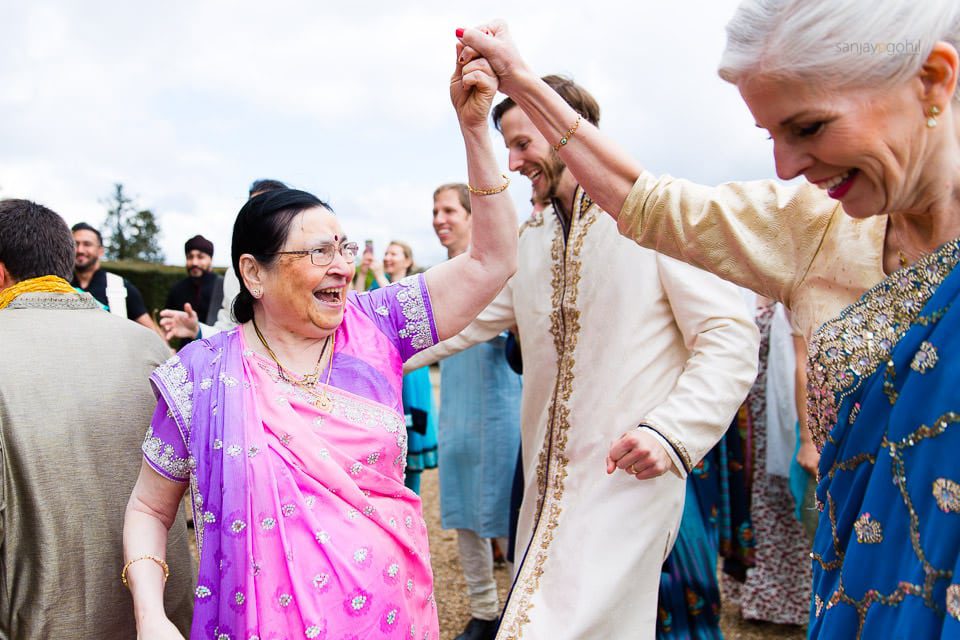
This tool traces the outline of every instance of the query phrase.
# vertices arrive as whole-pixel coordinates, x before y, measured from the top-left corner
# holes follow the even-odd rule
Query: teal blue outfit
[[[403,375],[402,401],[407,421],[408,443],[405,485],[419,495],[421,475],[423,469],[437,468],[437,429],[432,387],[429,375],[429,367],[423,367]],[[426,432],[420,433],[414,429],[415,423],[424,427]]]
[[[719,640],[723,638],[719,625],[721,603],[717,574],[718,555],[725,557],[728,564],[733,563],[741,572],[753,564],[753,538],[747,503],[747,492],[744,480],[742,441],[735,421],[724,437],[688,475],[686,498],[676,542],[662,567],[658,598],[658,612],[656,636],[658,640]]]
[[[692,472],[687,480],[687,492],[681,523],[676,542],[661,570],[658,604],[657,635],[658,640],[676,639],[717,640],[723,638],[719,627],[720,609],[720,597],[717,576],[717,558],[718,548],[715,524],[703,510],[705,506],[700,500],[695,487],[698,481]]]
[[[954,240],[911,266],[895,272],[818,330],[811,341],[812,365],[810,370],[813,436],[822,449],[817,499],[822,508],[813,548],[813,588],[809,636],[816,639],[899,638],[960,638],[960,303],[960,240]]]
[[[506,336],[502,334],[489,342],[478,344],[441,361],[441,405],[439,417],[439,464],[441,516],[443,529],[469,529],[484,538],[506,537],[509,532],[510,498],[520,443],[520,413],[521,379],[510,367],[505,357]]]

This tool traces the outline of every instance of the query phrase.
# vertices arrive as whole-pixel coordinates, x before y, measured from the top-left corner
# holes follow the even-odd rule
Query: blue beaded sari
[[[889,638],[960,638],[960,473],[960,303],[960,242],[959,238],[883,280],[838,317],[822,326],[811,340],[810,399],[813,436],[822,450],[817,497],[821,512],[813,549],[813,588],[809,637],[818,639]]]

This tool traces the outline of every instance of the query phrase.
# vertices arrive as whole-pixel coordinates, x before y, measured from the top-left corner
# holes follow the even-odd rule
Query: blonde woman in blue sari
[[[960,637],[960,422],[960,305],[953,304],[960,294],[960,106],[957,82],[960,41],[960,4],[953,0],[910,3],[899,0],[745,0],[727,27],[729,41],[720,66],[720,77],[736,85],[759,126],[770,133],[779,178],[805,177],[804,184],[784,185],[771,181],[704,186],[650,174],[557,97],[522,60],[504,24],[494,23],[462,33],[468,56],[484,56],[500,80],[500,90],[516,100],[547,139],[556,140],[560,157],[599,205],[617,219],[620,232],[645,246],[689,262],[785,304],[810,344],[810,427],[821,454],[817,499],[822,510],[813,550],[813,588],[809,632],[810,638]],[[629,472],[629,452],[616,462]]]

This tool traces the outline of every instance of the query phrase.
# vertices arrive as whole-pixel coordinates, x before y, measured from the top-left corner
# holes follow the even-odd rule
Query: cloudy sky
[[[433,187],[465,178],[464,150],[446,88],[454,63],[455,28],[499,17],[508,20],[519,47],[537,72],[570,74],[596,96],[602,107],[601,127],[655,172],[677,175],[708,183],[773,176],[770,144],[754,125],[735,89],[717,78],[716,68],[724,42],[724,25],[737,6],[734,0],[696,0],[686,3],[641,0],[629,6],[613,1],[530,3],[488,1],[479,3],[368,1],[338,3],[277,0],[271,3],[203,0],[150,3],[104,1],[33,0],[6,4],[0,30],[5,52],[0,59],[0,197],[23,197],[43,202],[72,222],[102,223],[111,186],[121,181],[141,206],[157,213],[168,263],[183,264],[183,241],[198,232],[215,241],[215,264],[227,265],[231,225],[252,179],[273,176],[330,201],[351,238],[374,238],[379,254],[391,237],[410,241],[419,263],[432,264],[445,257],[430,227]],[[521,219],[528,214],[529,183],[518,175],[510,187]],[[498,134],[492,131],[504,171],[507,157]]]

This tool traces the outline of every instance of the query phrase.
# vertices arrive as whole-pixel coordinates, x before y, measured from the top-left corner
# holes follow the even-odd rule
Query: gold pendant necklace
[[[899,246],[897,250],[899,264],[900,268],[905,268],[910,264],[907,255],[904,251],[905,244],[902,239],[902,234],[900,228],[896,227],[896,236]],[[914,254],[922,257],[923,253],[922,251]]]
[[[298,380],[288,374],[288,370],[281,365],[278,358],[269,345],[257,325],[255,320],[252,321],[255,333],[268,354],[277,366],[279,378],[291,383],[305,391],[312,396],[311,404],[323,411],[329,411],[333,404],[328,395],[329,382],[332,371],[333,359],[335,351],[335,332],[326,338],[315,368],[312,373],[304,375]],[[331,354],[325,382],[322,391],[318,392],[316,388],[320,373],[320,365],[329,343],[331,347]]]
[[[327,394],[327,388],[325,384],[325,386],[322,395],[318,396],[315,401],[312,402],[317,408],[323,411],[328,412],[332,406],[332,401]]]
[[[310,402],[321,411],[328,412],[332,408],[333,402],[328,395],[329,383],[332,371],[333,359],[335,351],[335,331],[331,342],[331,354],[326,377],[321,394],[316,392],[315,386],[303,386],[304,389],[316,398]]]

